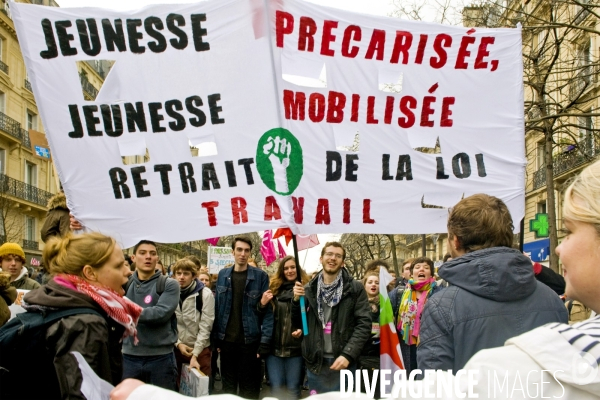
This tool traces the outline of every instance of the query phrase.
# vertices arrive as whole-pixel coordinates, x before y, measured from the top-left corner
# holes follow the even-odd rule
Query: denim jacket
[[[273,313],[271,307],[267,307],[264,313],[259,312],[257,306],[261,298],[263,293],[269,289],[269,279],[267,274],[263,271],[252,266],[248,266],[242,317],[245,343],[252,343],[260,341],[261,343],[270,344],[273,328]],[[232,287],[231,278],[233,267],[223,269],[219,272],[217,284],[215,303],[215,320],[213,330],[213,337],[219,341],[224,339],[226,327],[231,313],[232,301]]]

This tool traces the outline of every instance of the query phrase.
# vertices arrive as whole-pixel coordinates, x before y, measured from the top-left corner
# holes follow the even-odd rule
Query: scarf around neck
[[[283,301],[288,302],[292,300],[293,298],[293,288],[295,284],[296,281],[287,281],[283,283],[282,283],[278,290],[276,297],[278,301]]]
[[[323,272],[318,276],[317,289],[317,307],[318,315],[324,328],[325,326],[323,304],[327,304],[329,307],[333,307],[338,304],[341,299],[343,290],[342,271],[340,270],[335,280],[329,285],[325,284],[323,278]]]
[[[412,279],[409,280],[402,295],[399,310],[398,324],[397,328],[402,334],[402,338],[405,343],[411,345],[419,343],[420,320],[424,305],[436,286],[435,277],[429,279],[421,282],[416,282]],[[417,300],[417,292],[426,292],[421,295]]]
[[[89,296],[106,312],[109,317],[121,325],[125,328],[123,338],[130,336],[134,336],[134,344],[138,344],[137,331],[136,327],[139,318],[142,311],[141,307],[125,297],[120,296],[117,292],[107,287],[99,287],[91,284],[79,276],[66,274],[60,274],[53,279],[59,284]]]

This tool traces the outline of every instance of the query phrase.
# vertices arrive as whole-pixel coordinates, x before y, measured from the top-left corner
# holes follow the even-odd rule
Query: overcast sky
[[[119,10],[131,10],[141,8],[147,5],[154,4],[173,4],[192,3],[196,0],[56,0],[61,7],[98,7]],[[312,0],[313,3],[325,6],[338,8],[354,12],[384,16],[389,15],[393,9],[392,0]],[[320,245],[308,250],[299,253],[299,263],[304,266],[305,270],[310,273],[319,267],[319,258],[322,246],[325,242],[333,240],[339,240],[341,235],[337,234],[333,235],[319,234]],[[292,246],[290,241],[290,246],[286,248],[289,254],[293,254]]]

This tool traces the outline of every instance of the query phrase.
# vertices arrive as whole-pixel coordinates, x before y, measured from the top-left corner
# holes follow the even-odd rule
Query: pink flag
[[[278,246],[278,248],[279,258],[283,258],[287,256],[287,254],[283,246],[279,240],[277,240]]]
[[[262,243],[260,251],[263,258],[267,266],[271,264],[272,262],[276,260],[276,253],[274,245],[272,239],[272,231],[268,230],[264,231]]]
[[[297,236],[296,234],[296,238],[298,249],[298,251],[300,251],[308,249],[313,247],[319,244],[319,242],[318,238],[316,234],[308,235],[302,235],[298,234]]]
[[[206,239],[207,242],[213,246],[216,246],[220,238],[221,237],[214,237],[216,238],[212,238]]]

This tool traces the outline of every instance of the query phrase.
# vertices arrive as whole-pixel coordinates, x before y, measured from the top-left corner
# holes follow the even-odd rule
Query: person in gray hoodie
[[[449,283],[449,287],[431,296],[424,308],[421,320],[420,342],[417,354],[417,365],[420,370],[435,369],[456,371],[463,368],[468,360],[480,350],[502,346],[506,340],[551,322],[568,323],[568,316],[561,299],[548,287],[535,279],[531,261],[518,250],[511,248],[513,241],[513,224],[509,210],[502,200],[485,194],[477,194],[462,200],[451,209],[447,224],[449,249],[453,259],[445,263],[438,272],[439,276]]]
[[[138,333],[139,343],[134,343],[134,339],[130,337],[126,338],[123,343],[123,379],[135,378],[151,384],[172,390],[176,390],[177,369],[174,351],[174,346],[178,339],[177,326],[175,310],[179,303],[180,287],[176,280],[164,277],[161,272],[155,272],[158,256],[156,243],[142,239],[134,248],[134,261],[136,265],[136,270],[132,277],[125,296],[143,308],[138,323]],[[157,288],[160,279],[166,279],[163,293],[158,293]]]

